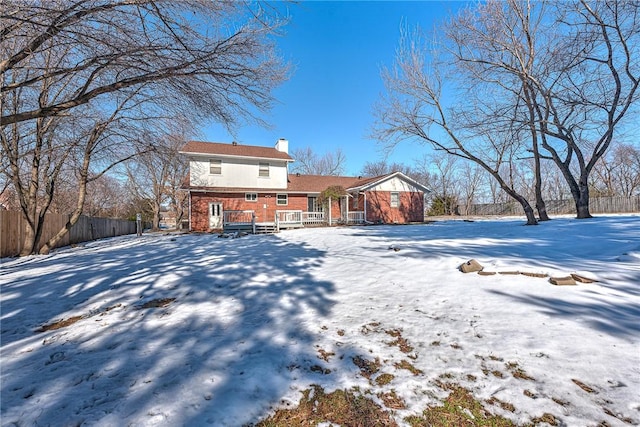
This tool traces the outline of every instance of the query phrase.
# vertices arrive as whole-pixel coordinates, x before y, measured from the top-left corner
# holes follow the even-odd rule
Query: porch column
[[[364,221],[367,222],[367,193],[365,192],[363,193],[364,197],[364,210],[363,208],[364,214]]]
[[[330,227],[332,224],[332,200],[330,196],[329,198],[328,213],[329,218],[328,219],[328,223]]]
[[[349,224],[349,215],[348,217],[349,211],[349,195],[345,195],[347,196],[344,196],[345,200],[346,211],[345,218],[345,223],[348,224]]]

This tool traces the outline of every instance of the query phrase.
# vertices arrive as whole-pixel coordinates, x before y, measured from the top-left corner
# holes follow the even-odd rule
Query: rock
[[[568,277],[551,277],[549,280],[550,283],[557,286],[571,286],[576,285],[576,281],[570,276],[566,276]]]
[[[575,273],[571,273],[571,277],[577,282],[584,283],[593,283],[598,282],[598,280],[579,274]]]
[[[464,273],[466,273],[482,271],[484,267],[476,260],[472,259],[464,263],[459,266],[459,270]]]

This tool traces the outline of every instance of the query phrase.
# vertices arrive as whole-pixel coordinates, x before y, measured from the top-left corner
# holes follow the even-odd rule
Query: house
[[[374,178],[290,174],[287,167],[295,160],[288,154],[288,141],[280,138],[274,148],[236,144],[190,141],[179,152],[189,157],[189,175],[185,187],[189,192],[189,208],[190,230],[201,231],[249,227],[256,233],[256,227],[288,228],[316,224],[330,224],[399,223],[420,222],[424,221],[424,197],[429,191],[426,187],[398,171]],[[344,189],[340,196],[331,198],[325,203],[320,203],[322,193],[330,187]]]

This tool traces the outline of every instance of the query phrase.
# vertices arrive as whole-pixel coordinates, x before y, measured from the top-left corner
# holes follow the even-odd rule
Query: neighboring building
[[[399,172],[371,178],[288,174],[288,164],[294,161],[288,153],[288,140],[280,139],[273,148],[235,144],[213,143],[192,141],[187,143],[180,152],[189,157],[190,167],[188,182],[190,229],[194,231],[216,230],[229,227],[235,224],[276,223],[279,228],[300,226],[321,223],[399,223],[420,222],[424,221],[424,197],[429,191],[426,187]],[[332,186],[342,187],[347,194],[323,206],[317,200],[323,191]]]

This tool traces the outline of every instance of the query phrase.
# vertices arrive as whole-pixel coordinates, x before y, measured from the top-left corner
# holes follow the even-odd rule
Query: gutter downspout
[[[192,230],[192,209],[191,202],[192,204],[191,195],[192,195],[191,191],[189,191],[188,196],[189,196],[188,207],[189,229],[189,232],[193,231]]]
[[[349,211],[349,195],[345,195],[347,196],[344,196],[346,209],[345,220],[345,222],[348,226],[349,222],[349,215],[348,217]]]

